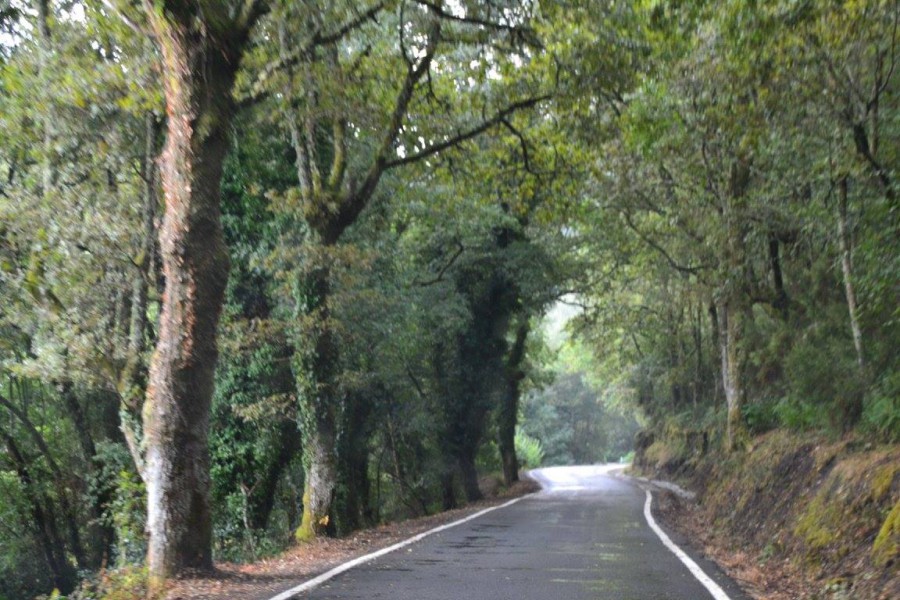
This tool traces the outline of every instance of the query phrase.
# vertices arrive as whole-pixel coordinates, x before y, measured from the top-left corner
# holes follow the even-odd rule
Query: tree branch
[[[236,27],[245,34],[249,32],[262,16],[269,12],[270,6],[268,0],[244,0],[243,6],[240,14],[235,22]]]
[[[705,266],[684,266],[675,261],[669,253],[659,244],[654,240],[642,232],[634,223],[627,211],[623,210],[620,213],[631,230],[644,242],[663,256],[666,261],[671,267],[680,272],[686,274],[696,274],[704,270]]]
[[[468,130],[460,131],[455,135],[441,142],[435,143],[418,152],[386,162],[385,169],[389,169],[423,160],[450,148],[458,145],[475,137],[497,125],[504,123],[510,115],[520,110],[533,107],[539,103],[549,99],[549,94],[513,103],[504,108],[491,118]]]
[[[424,281],[416,281],[415,284],[421,287],[426,287],[443,281],[443,277],[446,273],[465,251],[463,244],[458,240],[456,240],[457,249],[447,262],[439,271],[435,278]]]
[[[149,31],[143,28],[128,16],[115,4],[113,0],[101,0],[102,5],[109,10],[123,22],[127,26],[141,37],[152,35]]]
[[[418,4],[427,8],[434,14],[443,19],[465,24],[477,26],[495,30],[507,32],[527,43],[530,43],[539,48],[540,44],[536,42],[536,36],[534,30],[529,27],[522,27],[510,24],[506,24],[477,17],[467,16],[458,16],[446,11],[440,4],[427,0],[413,0]]]
[[[251,91],[249,95],[241,100],[238,105],[239,108],[246,108],[269,96],[271,92],[262,87],[269,78],[276,72],[284,68],[295,65],[317,47],[335,43],[370,20],[375,21],[376,15],[386,7],[387,2],[383,0],[349,20],[332,32],[324,33],[321,29],[317,29],[307,41],[291,52],[283,55],[262,69],[255,81],[250,87]]]
[[[62,473],[60,468],[54,458],[45,440],[25,413],[5,397],[0,394],[0,404],[8,409],[20,422],[46,459],[47,463],[54,475],[60,480],[62,479]]]

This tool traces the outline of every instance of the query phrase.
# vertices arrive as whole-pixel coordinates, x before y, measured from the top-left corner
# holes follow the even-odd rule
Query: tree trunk
[[[103,514],[112,500],[112,494],[110,489],[105,486],[91,494],[91,511],[89,527],[89,550],[90,555],[88,564],[93,568],[99,567],[108,556],[115,541],[115,531],[112,525],[108,520],[103,518]],[[95,475],[98,469],[102,468],[101,459],[97,456],[96,445],[92,436],[87,418],[71,383],[67,381],[61,384],[59,391],[67,410],[69,416],[77,432],[78,439],[91,476]]]
[[[724,281],[721,302],[717,310],[719,319],[719,338],[721,357],[723,386],[725,394],[727,415],[726,430],[726,447],[729,452],[746,445],[747,433],[744,427],[742,413],[746,395],[743,380],[746,361],[746,352],[744,337],[745,326],[750,319],[750,302],[748,290],[751,276],[747,264],[746,239],[747,235],[746,208],[746,194],[750,181],[750,165],[746,159],[736,158],[731,169],[729,185],[729,194],[724,203],[723,217],[724,221],[724,249],[723,253]]]
[[[343,535],[370,524],[368,461],[369,463],[369,435],[367,423],[370,413],[371,403],[359,393],[350,393],[347,398],[341,412],[341,433],[337,447],[339,485],[333,510],[337,535]],[[370,389],[371,396],[378,393]]]
[[[746,360],[746,350],[742,347],[744,323],[747,316],[744,310],[732,301],[721,304],[717,310],[720,319],[719,326],[722,381],[725,395],[727,416],[726,425],[726,449],[731,452],[741,447],[746,441],[746,432],[743,422],[742,412],[746,396],[743,381],[743,376]]]
[[[456,493],[454,483],[454,467],[450,464],[446,464],[441,474],[440,484],[441,482],[442,506],[443,510],[450,510],[457,507]]]
[[[770,265],[772,270],[775,295],[773,307],[777,309],[785,320],[788,318],[790,301],[784,286],[783,273],[781,265],[780,250],[780,244],[778,238],[774,235],[770,233],[768,242]]]
[[[506,377],[506,386],[498,415],[499,445],[505,485],[509,486],[514,482],[519,480],[518,473],[519,466],[515,448],[515,437],[521,388],[521,383],[525,376],[522,366],[525,354],[525,348],[530,325],[526,319],[516,329],[516,338],[507,360]]]
[[[4,396],[0,395],[0,405],[4,406],[18,419],[45,459],[54,477],[55,483],[59,491],[59,501],[68,535],[69,550],[75,558],[79,568],[85,569],[90,567],[81,539],[78,518],[72,499],[74,493],[73,473],[63,472],[50,450],[49,446],[41,433],[27,415],[27,405],[25,410],[19,408]],[[49,511],[53,508],[48,504],[46,509]],[[81,479],[79,486],[84,484]]]
[[[711,336],[711,346],[710,350],[713,356],[717,353],[721,354],[721,345],[722,335],[719,325],[720,321],[719,312],[715,302],[710,302],[708,309],[708,313],[710,320]],[[717,413],[719,409],[720,397],[720,391],[724,387],[719,385],[717,373],[714,367],[711,371],[713,379],[713,408]],[[724,371],[719,368],[719,375]]]
[[[478,475],[475,462],[475,456],[477,448],[466,448],[459,455],[458,460],[460,471],[462,478],[464,491],[468,502],[474,502],[483,499],[483,495],[478,484]]]
[[[56,135],[54,124],[54,118],[50,115],[52,108],[49,94],[44,94],[42,105],[44,109],[42,128],[43,128],[43,155],[41,174],[40,195],[47,195],[56,182],[57,178],[57,164],[58,160],[54,146],[54,139]],[[37,13],[37,23],[39,46],[39,68],[42,75],[46,72],[52,58],[54,49],[53,37],[50,28],[50,0],[35,0],[35,6]],[[50,84],[49,76],[45,82],[45,84]]]
[[[138,474],[144,479],[144,461],[142,443],[141,415],[147,387],[148,368],[146,363],[147,335],[149,325],[147,316],[150,284],[158,278],[156,259],[157,247],[155,240],[157,233],[155,221],[159,201],[157,182],[157,144],[159,124],[153,114],[148,112],[145,116],[145,143],[142,170],[144,182],[142,195],[143,209],[143,239],[139,257],[135,261],[137,267],[132,277],[131,302],[125,363],[117,384],[119,400],[120,427]]]
[[[305,313],[313,316],[318,326],[314,332],[307,332],[315,340],[312,352],[301,361],[301,372],[297,377],[303,441],[303,456],[306,475],[301,524],[295,534],[297,541],[309,541],[333,529],[329,528],[332,506],[337,480],[336,440],[337,436],[337,410],[339,403],[336,376],[338,353],[330,320],[329,304],[330,290],[330,268],[320,264],[308,275]]]
[[[271,513],[274,507],[278,484],[285,470],[295,457],[300,447],[295,421],[286,421],[280,425],[277,440],[278,453],[272,461],[268,464],[265,472],[256,486],[258,490],[255,501],[251,505],[250,523],[253,529],[261,530],[267,527]]]
[[[198,5],[178,0],[159,2],[145,0],[145,9],[162,56],[161,68],[167,109],[167,140],[160,163],[166,210],[159,235],[165,285],[157,346],[151,362],[144,415],[145,469],[148,505],[148,563],[151,591],[160,589],[165,578],[189,569],[212,569],[208,427],[217,355],[216,335],[229,269],[229,258],[223,237],[220,215],[220,188],[223,161],[228,147],[227,133],[234,108],[231,90],[250,28],[261,13],[259,5],[247,2],[245,12],[235,17],[203,13]]]
[[[300,526],[295,534],[296,539],[302,542],[311,541],[327,532],[331,520],[330,513],[335,489],[337,472],[334,453],[335,445],[335,433],[333,413],[329,410],[317,411],[314,424],[303,432],[304,444],[304,455],[306,466],[305,486],[303,498],[303,511]]]
[[[862,370],[865,365],[862,334],[858,318],[858,311],[855,290],[853,282],[852,247],[849,230],[848,217],[848,182],[846,178],[842,178],[839,183],[838,216],[838,234],[840,246],[842,272],[851,328],[858,366]]]

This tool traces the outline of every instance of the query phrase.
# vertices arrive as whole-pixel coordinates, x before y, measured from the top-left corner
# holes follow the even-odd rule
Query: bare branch
[[[0,404],[8,409],[20,422],[46,459],[48,465],[55,476],[60,479],[62,478],[62,472],[51,452],[46,441],[32,422],[28,417],[26,413],[2,395],[0,395]]]
[[[508,119],[504,118],[499,122],[512,134],[518,139],[521,150],[525,171],[534,175],[538,175],[538,173],[532,170],[530,158],[530,154],[528,148],[527,141],[522,133],[516,128],[512,124]]]

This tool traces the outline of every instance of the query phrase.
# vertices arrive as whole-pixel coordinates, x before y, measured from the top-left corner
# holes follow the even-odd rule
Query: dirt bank
[[[645,440],[635,468],[646,475],[675,480],[699,494],[695,503],[670,494],[660,494],[659,510],[666,523],[702,541],[706,550],[757,597],[769,600],[851,598],[855,600],[884,600],[900,598],[900,446],[877,446],[856,438],[838,441],[777,431],[754,439],[751,451],[727,457],[678,440]]]

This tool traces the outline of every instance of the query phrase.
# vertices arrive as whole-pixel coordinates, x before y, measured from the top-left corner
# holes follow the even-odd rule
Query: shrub
[[[881,379],[865,399],[861,424],[864,430],[874,433],[885,442],[900,442],[900,372],[893,372]]]
[[[527,435],[521,431],[517,431],[515,438],[515,446],[516,454],[521,465],[526,468],[537,468],[542,464],[544,456],[543,448],[540,441]]]

